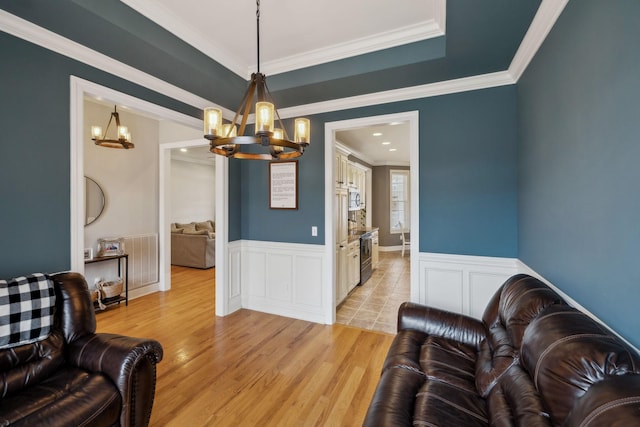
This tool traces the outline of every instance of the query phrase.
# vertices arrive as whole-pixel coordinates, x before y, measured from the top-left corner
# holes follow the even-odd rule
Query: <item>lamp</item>
[[[257,72],[251,75],[251,80],[238,109],[231,123],[227,124],[222,124],[222,110],[212,107],[204,109],[204,137],[210,141],[210,152],[227,157],[242,159],[281,160],[299,157],[310,142],[310,121],[305,118],[296,118],[294,122],[294,140],[290,139],[279,115],[266,84],[266,76],[260,72],[259,20],[260,16],[260,1],[256,0],[257,10],[256,14],[257,26]],[[255,111],[255,130],[253,136],[245,135],[245,130],[254,97],[256,98]],[[256,144],[269,149],[269,153],[244,152],[240,150],[241,145]],[[276,118],[278,127],[273,126]],[[236,128],[240,117],[239,129]]]
[[[128,149],[136,147],[131,141],[131,135],[127,127],[121,125],[116,106],[114,106],[114,112],[112,112],[104,134],[102,132],[102,126],[92,126],[91,129],[92,139],[96,145],[111,148]],[[107,134],[112,121],[115,117],[117,139],[108,139]]]

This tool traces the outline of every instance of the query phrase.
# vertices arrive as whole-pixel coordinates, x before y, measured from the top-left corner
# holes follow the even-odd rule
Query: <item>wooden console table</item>
[[[118,296],[102,300],[102,303],[106,306],[118,303],[118,305],[121,301],[125,301],[125,305],[128,305],[128,285],[129,271],[128,254],[124,253],[125,254],[107,256],[97,257],[90,259],[85,260],[85,264],[95,263],[113,260],[117,260],[118,270],[118,277],[121,277],[122,267],[122,263],[124,260],[124,267],[125,275],[124,279],[125,285],[125,296],[120,295]]]

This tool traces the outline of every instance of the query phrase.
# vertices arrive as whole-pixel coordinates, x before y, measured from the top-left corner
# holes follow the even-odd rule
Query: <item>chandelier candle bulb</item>
[[[119,126],[118,129],[118,138],[121,139],[127,139],[128,128],[125,126]]]
[[[204,111],[204,131],[205,135],[214,136],[220,136],[222,127],[222,111],[217,108],[206,108]]]
[[[101,126],[92,126],[91,129],[92,138],[100,138],[102,135],[102,130]]]
[[[231,124],[223,124],[222,127],[222,134],[221,136],[225,138],[232,138],[237,136],[237,129],[235,125]]]
[[[274,128],[273,133],[273,138],[281,140],[284,139],[284,134],[282,129],[280,128]]]
[[[310,129],[310,123],[309,119],[303,118],[296,118],[295,121],[295,128],[294,141],[297,143],[309,143],[310,139],[309,131]]]
[[[274,124],[274,105],[269,102],[256,102],[256,113],[255,134],[258,135],[265,134],[273,132]]]

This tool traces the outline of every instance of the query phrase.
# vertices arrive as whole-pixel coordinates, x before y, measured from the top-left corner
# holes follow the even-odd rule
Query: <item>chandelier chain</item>
[[[260,73],[260,28],[259,24],[260,18],[260,0],[256,0],[256,8],[257,6],[256,15],[256,20],[257,26],[256,24],[257,32],[257,72]]]

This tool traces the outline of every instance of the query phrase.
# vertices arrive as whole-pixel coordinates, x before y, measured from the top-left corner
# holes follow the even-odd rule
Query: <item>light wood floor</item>
[[[395,334],[397,327],[397,314],[398,308],[402,302],[410,300],[410,258],[408,254],[401,258],[401,251],[379,252],[379,266],[373,273],[370,279],[366,281],[364,285],[357,286],[337,309],[336,319],[338,323],[367,329]]]
[[[150,426],[356,426],[361,425],[380,373],[381,367],[393,335],[341,325],[328,326],[246,310],[241,310],[224,318],[214,316],[214,269],[202,270],[172,267],[172,291],[160,292],[130,301],[128,308],[122,304],[97,314],[98,332],[110,332],[157,339],[164,347],[164,359],[158,366],[157,388]]]

